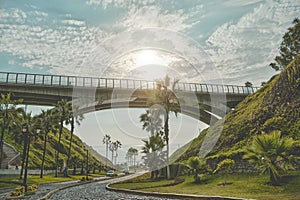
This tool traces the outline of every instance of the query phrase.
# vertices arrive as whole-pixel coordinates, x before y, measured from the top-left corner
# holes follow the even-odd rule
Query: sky
[[[215,0],[211,1],[197,0],[77,0],[54,1],[39,0],[18,1],[14,0],[0,0],[0,71],[101,77],[128,78],[152,80],[160,79],[168,74],[185,82],[232,84],[243,85],[248,81],[259,87],[262,82],[269,80],[276,72],[268,66],[277,54],[281,39],[295,17],[299,17],[300,9],[300,1],[290,0]],[[86,114],[84,121],[76,128],[76,134],[91,146],[103,153],[102,136],[106,133],[111,134],[114,140],[119,140],[124,142],[123,155],[126,150],[125,146],[142,145],[141,139],[147,138],[148,133],[142,131],[138,116],[145,110],[141,109],[114,109]],[[171,141],[173,150],[187,142],[198,135],[199,129],[203,129],[207,126],[188,117],[179,115],[178,119],[172,115],[171,124]],[[39,111],[39,107],[28,106],[28,110]]]

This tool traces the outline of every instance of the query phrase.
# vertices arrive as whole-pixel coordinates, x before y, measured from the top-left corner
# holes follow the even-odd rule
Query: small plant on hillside
[[[295,142],[292,138],[281,137],[281,131],[274,131],[269,134],[264,133],[261,135],[255,137],[253,141],[252,146],[247,149],[247,154],[243,157],[246,159],[250,159],[250,162],[255,162],[256,166],[261,172],[263,174],[270,174],[270,185],[279,185],[280,183],[279,179],[282,174],[286,172],[288,168],[292,167],[293,164],[297,163],[297,158],[291,154],[293,146]]]
[[[194,179],[195,183],[200,183],[202,181],[201,178],[204,178],[203,174],[202,175],[198,175],[202,172],[203,173],[207,170],[207,167],[205,159],[197,157],[196,155],[195,157],[193,157],[189,158],[188,162],[188,166],[193,170],[194,175]]]
[[[226,182],[226,175],[229,173],[231,173],[235,163],[235,161],[227,158],[228,159],[223,160],[219,163],[218,163],[217,167],[214,171],[213,173],[217,173],[219,172],[223,173],[224,181],[222,184],[223,185],[230,184]]]

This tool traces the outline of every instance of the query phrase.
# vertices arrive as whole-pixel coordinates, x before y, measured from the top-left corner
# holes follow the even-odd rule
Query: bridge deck
[[[58,75],[36,74],[20,73],[6,72],[0,72],[0,83],[15,84],[35,85],[39,85],[65,87],[79,87],[102,88],[108,88],[141,89],[153,89],[157,86],[155,81],[138,80],[128,79],[102,78],[91,77],[69,76]],[[197,83],[187,83],[179,82],[176,86],[176,90],[191,92],[215,93],[238,94],[250,94],[256,92],[260,87],[250,87],[234,85],[207,84]]]

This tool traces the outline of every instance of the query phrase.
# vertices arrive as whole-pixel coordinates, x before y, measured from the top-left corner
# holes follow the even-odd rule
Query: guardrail
[[[127,79],[101,78],[91,77],[67,76],[57,75],[33,74],[21,73],[5,72],[0,72],[0,82],[16,84],[36,85],[55,86],[78,87],[106,88],[138,89],[156,89],[156,82],[152,81]],[[256,92],[260,87],[251,87],[232,85],[205,84],[195,83],[185,83],[179,82],[175,88],[176,90],[192,92],[221,93],[244,94],[250,94]]]

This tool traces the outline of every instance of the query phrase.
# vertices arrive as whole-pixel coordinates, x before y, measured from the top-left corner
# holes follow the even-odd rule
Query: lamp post
[[[22,132],[24,135],[24,140],[25,138],[24,144],[26,143],[27,146],[25,147],[27,148],[26,152],[25,156],[26,155],[25,169],[24,174],[23,185],[25,189],[25,192],[27,192],[27,176],[28,166],[28,162],[30,147],[30,140],[32,135],[35,135],[39,133],[40,131],[40,129],[36,129],[36,133],[34,134],[30,133],[28,127],[29,126],[23,126],[22,131]]]
[[[20,179],[24,178],[23,177],[23,173],[26,156],[27,144],[27,127],[28,126],[24,125],[22,127],[22,131],[21,129],[22,133],[24,142],[23,150],[22,159],[22,164],[20,174]]]
[[[86,149],[86,179],[88,182],[88,149]]]

